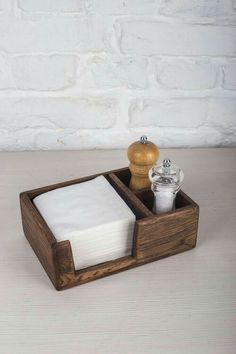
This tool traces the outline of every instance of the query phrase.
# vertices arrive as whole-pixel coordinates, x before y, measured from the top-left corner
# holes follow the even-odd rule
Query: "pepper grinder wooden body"
[[[129,146],[127,154],[130,162],[129,168],[131,173],[131,176],[129,188],[132,190],[137,190],[150,187],[151,183],[148,176],[148,173],[151,167],[156,164],[159,157],[159,151],[156,145],[152,142],[148,141],[146,136],[142,136],[139,141],[135,142]]]

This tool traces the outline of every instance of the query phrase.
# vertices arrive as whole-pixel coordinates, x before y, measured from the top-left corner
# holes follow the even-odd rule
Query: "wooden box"
[[[76,271],[74,265],[70,243],[69,241],[65,241],[57,242],[51,231],[35,206],[33,200],[36,196],[54,189],[86,181],[97,177],[99,174],[65,182],[49,186],[24,192],[20,194],[20,199],[23,228],[25,235],[38,258],[48,275],[57,290],[65,289],[73,286],[78,285],[109,275],[141,265],[191,249],[196,245],[199,211],[199,206],[182,191],[177,194],[175,210],[158,216],[152,213],[153,193],[149,188],[134,192],[128,188],[130,177],[130,173],[128,168],[124,168],[102,173],[135,214],[136,218],[133,239],[133,246],[131,255]]]

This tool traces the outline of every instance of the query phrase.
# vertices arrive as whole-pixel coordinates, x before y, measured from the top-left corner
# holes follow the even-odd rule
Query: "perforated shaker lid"
[[[177,166],[171,163],[171,160],[167,158],[166,157],[161,165],[156,165],[151,168],[149,172],[149,177],[151,182],[155,184],[157,184],[164,187],[165,185],[166,187],[171,186],[178,185],[183,181],[184,177],[183,171]]]

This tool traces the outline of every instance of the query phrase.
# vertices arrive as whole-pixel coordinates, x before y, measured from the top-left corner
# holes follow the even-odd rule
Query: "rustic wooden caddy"
[[[26,236],[30,244],[52,282],[57,290],[61,290],[78,285],[109,275],[138,266],[194,248],[196,244],[199,213],[199,206],[182,191],[179,192],[176,199],[176,208],[173,212],[169,212],[158,216],[152,213],[153,195],[151,189],[145,189],[133,192],[128,188],[130,177],[130,173],[128,168],[120,169],[44,187],[21,193],[20,198],[23,228]],[[101,174],[105,177],[136,215],[136,219],[133,238],[133,246],[131,255],[76,271],[74,265],[70,242],[66,241],[57,242],[51,231],[35,206],[33,200],[36,196],[54,189],[83,182],[92,179]]]

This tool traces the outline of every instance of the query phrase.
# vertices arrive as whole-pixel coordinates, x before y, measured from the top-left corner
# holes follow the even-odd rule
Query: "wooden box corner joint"
[[[176,209],[171,212],[160,215],[153,214],[151,210],[153,202],[153,195],[150,189],[145,189],[133,192],[129,189],[130,173],[128,168],[124,168],[115,170],[32,190],[21,193],[20,198],[21,209],[23,228],[25,235],[38,258],[48,275],[57,290],[60,290],[84,283],[166,257],[189,250],[196,245],[199,214],[199,206],[181,190],[176,197]],[[57,242],[53,234],[35,206],[33,200],[36,196],[54,189],[87,181],[99,175],[104,175],[105,177],[131,209],[136,216],[133,239],[133,246],[131,255],[76,271],[74,264],[70,242],[66,241]]]

